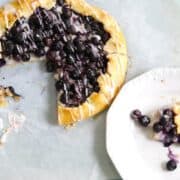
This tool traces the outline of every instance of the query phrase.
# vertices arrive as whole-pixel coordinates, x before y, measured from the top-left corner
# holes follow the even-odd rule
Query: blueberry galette
[[[104,11],[95,7],[91,6],[82,0],[57,0],[56,2],[52,0],[17,0],[6,5],[0,9],[0,24],[1,46],[2,56],[0,60],[0,67],[16,63],[44,60],[48,71],[54,74],[55,86],[57,93],[58,120],[60,125],[69,126],[80,120],[86,119],[95,115],[103,110],[111,103],[124,81],[127,68],[127,56],[125,40],[115,20]]]

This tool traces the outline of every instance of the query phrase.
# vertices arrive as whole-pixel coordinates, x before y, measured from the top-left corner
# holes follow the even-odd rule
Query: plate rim
[[[114,107],[114,103],[115,105],[117,100],[118,101],[119,96],[121,96],[122,92],[130,84],[135,82],[141,79],[145,76],[149,76],[149,75],[154,73],[155,74],[162,72],[163,73],[173,72],[175,73],[179,72],[180,74],[180,67],[157,67],[159,68],[154,68],[145,72],[141,74],[136,76],[125,83],[114,100],[112,104],[108,110],[106,117],[106,150],[111,160],[120,176],[125,180],[132,180],[136,179],[129,178],[130,176],[126,173],[123,172],[118,168],[116,163],[114,162],[116,161],[114,157],[111,153],[111,150],[109,140],[109,132],[110,132],[109,128],[110,116],[111,112]]]

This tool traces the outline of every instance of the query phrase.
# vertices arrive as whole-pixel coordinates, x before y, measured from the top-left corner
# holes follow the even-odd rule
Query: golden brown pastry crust
[[[78,121],[86,119],[95,115],[104,110],[112,101],[116,95],[123,83],[124,82],[127,69],[127,52],[125,39],[116,21],[109,15],[104,11],[96,7],[91,6],[83,0],[65,0],[70,5],[72,9],[84,15],[92,16],[97,20],[103,23],[105,30],[109,32],[111,36],[110,40],[105,45],[104,49],[108,54],[108,69],[106,74],[101,75],[98,79],[100,86],[100,93],[92,93],[85,103],[77,107],[70,108],[65,106],[58,101],[58,118],[59,124],[67,127],[72,125]],[[4,29],[11,27],[15,20],[22,16],[26,17],[30,16],[35,8],[39,6],[47,8],[51,8],[55,4],[55,0],[15,0],[15,1],[6,5],[0,9],[0,35],[6,30]]]

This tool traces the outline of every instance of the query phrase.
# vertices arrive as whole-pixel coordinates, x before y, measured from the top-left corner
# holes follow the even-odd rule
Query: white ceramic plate
[[[130,119],[129,115],[133,109],[139,108],[145,114],[152,114],[152,112],[165,107],[173,105],[175,102],[180,101],[180,68],[163,68],[161,69],[156,69],[146,73],[132,80],[125,85],[112,105],[108,113],[107,118],[107,149],[109,154],[117,169],[122,176],[124,180],[171,180],[179,180],[180,176],[180,167],[176,170],[172,172],[168,172],[165,168],[165,162],[168,160],[167,155],[167,148],[164,148],[162,144],[153,140],[152,137],[152,130],[145,129],[138,126]],[[173,148],[176,153],[180,152],[180,146],[174,147]]]

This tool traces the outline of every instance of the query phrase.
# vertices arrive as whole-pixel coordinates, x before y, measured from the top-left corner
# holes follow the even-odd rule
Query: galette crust
[[[57,102],[58,120],[59,124],[66,127],[71,126],[78,121],[87,119],[99,113],[109,106],[123,84],[124,82],[127,69],[127,61],[128,63],[127,54],[126,41],[117,23],[114,18],[109,15],[104,11],[96,7],[90,5],[83,0],[66,0],[67,4],[69,4],[73,10],[82,14],[94,17],[97,20],[103,23],[106,31],[110,33],[111,37],[105,45],[104,50],[108,53],[107,57],[109,61],[108,62],[108,66],[107,73],[99,76],[98,80],[100,87],[100,91],[97,93],[92,93],[85,103],[77,107],[67,107],[59,102],[59,98],[57,95]],[[10,28],[17,19],[23,16],[28,17],[32,14],[35,9],[39,6],[49,9],[55,5],[55,0],[16,0],[0,8],[0,36],[5,32],[6,28]]]

